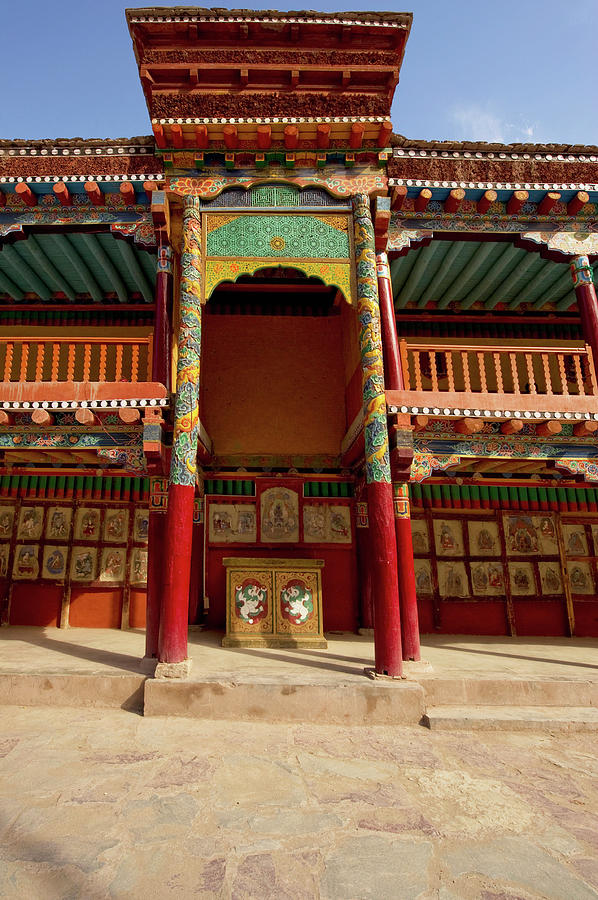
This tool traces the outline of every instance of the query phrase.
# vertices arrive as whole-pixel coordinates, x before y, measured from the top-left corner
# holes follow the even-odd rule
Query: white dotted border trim
[[[166,398],[150,399],[105,400],[75,401],[52,401],[14,402],[4,401],[0,407],[5,411],[31,411],[36,409],[55,410],[59,411],[85,408],[101,410],[124,408],[166,407],[170,403]]]
[[[427,157],[449,159],[449,158],[478,160],[482,159],[499,160],[525,160],[563,162],[590,162],[594,163],[598,161],[598,155],[573,154],[525,153],[497,151],[451,151],[429,150],[410,148],[411,149],[394,148],[392,157],[401,158]]]
[[[331,18],[316,19],[312,18],[288,17],[278,17],[264,18],[260,17],[208,16],[145,16],[130,18],[130,24],[161,23],[195,23],[224,22],[248,23],[301,24],[305,25],[318,24],[330,25],[334,24],[348,26],[385,28],[395,28],[408,30],[410,26],[406,23],[383,21],[365,21],[349,19]]]
[[[17,157],[76,156],[110,156],[115,155],[122,156],[145,155],[153,155],[154,151],[151,146],[140,146],[68,147],[58,146],[38,148],[31,146],[29,147],[6,147],[0,148],[0,156]]]
[[[389,414],[410,414],[415,415],[419,414],[448,417],[481,417],[487,419],[520,419],[536,421],[552,419],[569,421],[598,420],[598,413],[565,412],[529,411],[492,410],[430,407],[404,406],[399,407],[393,406],[388,407]]]
[[[0,183],[57,183],[62,182],[66,183],[87,182],[119,182],[134,181],[138,182],[153,181],[163,181],[165,177],[164,173],[147,174],[143,173],[137,174],[125,174],[94,175],[34,176],[0,176]]]
[[[396,186],[403,185],[409,187],[460,188],[506,190],[543,190],[547,191],[570,190],[583,190],[589,192],[598,192],[598,184],[534,183],[509,183],[477,182],[433,181],[417,179],[401,179],[392,177],[388,179],[389,186]]]
[[[181,124],[194,125],[203,124],[207,125],[244,124],[275,124],[280,123],[284,124],[305,123],[311,124],[326,123],[352,123],[356,122],[381,123],[389,121],[388,116],[371,116],[367,117],[346,116],[342,117],[269,117],[259,118],[253,117],[243,118],[239,117],[235,118],[214,117],[206,118],[155,118],[151,120],[153,125],[159,124],[164,125]]]

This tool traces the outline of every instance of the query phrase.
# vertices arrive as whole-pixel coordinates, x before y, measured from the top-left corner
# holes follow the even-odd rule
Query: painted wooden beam
[[[136,196],[134,187],[132,183],[128,181],[121,183],[119,189],[120,194],[124,199],[126,205],[136,205]]]
[[[160,124],[153,124],[152,128],[157,147],[164,150],[167,146],[167,142],[163,126]]]
[[[73,198],[67,186],[64,182],[59,182],[53,185],[53,192],[56,196],[63,207],[69,207],[73,205]]]
[[[84,188],[91,203],[96,206],[105,206],[105,198],[103,193],[95,181],[88,181],[84,184]]]
[[[6,195],[1,189],[0,191],[0,208],[4,207],[6,204]]]
[[[467,309],[474,305],[478,300],[484,300],[487,294],[500,279],[503,273],[512,263],[514,259],[518,256],[518,252],[511,244],[507,244],[500,256],[494,263],[490,269],[470,292],[463,299],[461,303],[461,309]]]
[[[0,291],[9,295],[14,301],[22,301],[24,298],[24,292],[16,285],[14,281],[10,278],[2,271],[0,271]]]
[[[577,302],[577,297],[574,290],[570,290],[556,305],[556,310],[560,312],[562,311],[566,311],[573,305]]]
[[[444,211],[447,213],[456,213],[465,197],[465,190],[461,188],[457,188],[450,191],[449,195],[444,203]]]
[[[38,205],[38,197],[25,182],[16,183],[15,192],[24,202],[28,207],[34,207]]]
[[[398,307],[403,308],[413,299],[419,298],[420,289],[430,263],[430,256],[426,251],[430,248],[426,247],[422,247],[417,251],[418,255],[415,263],[398,297]]]
[[[199,124],[195,126],[195,137],[196,145],[198,149],[208,149],[209,145],[209,136],[207,126],[204,124]]]
[[[381,124],[380,131],[378,137],[378,147],[386,147],[391,136],[393,128],[391,120],[386,120]]]
[[[45,280],[56,285],[55,289],[64,293],[67,298],[72,301],[76,301],[76,292],[72,286],[62,274],[58,270],[50,259],[47,257],[35,236],[31,234],[23,244],[29,251],[37,266],[42,270]]]
[[[567,214],[570,216],[576,216],[581,210],[589,201],[589,194],[584,191],[579,191],[569,202],[567,205]]]
[[[47,427],[54,424],[54,416],[46,410],[41,408],[33,410],[31,417],[32,421],[35,425]]]
[[[496,191],[491,189],[492,190],[486,190],[482,196],[477,202],[476,206],[477,210],[480,214],[485,214],[493,203],[496,202],[498,196]]]
[[[363,123],[354,122],[351,127],[350,139],[349,142],[352,149],[358,149],[362,147],[365,128]]]
[[[284,130],[284,138],[285,148],[289,150],[293,150],[297,149],[299,142],[299,130],[296,125],[287,125]]]
[[[435,244],[435,260],[437,267],[430,282],[426,287],[418,301],[418,308],[425,308],[429,301],[433,301],[437,300],[438,296],[442,291],[442,287],[445,280],[451,277],[451,268],[456,258],[462,249],[462,245],[458,242],[451,243],[442,241]]]
[[[123,261],[143,298],[148,303],[153,301],[153,290],[149,283],[145,274],[142,269],[133,249],[129,243],[125,240],[117,240],[117,245]]]
[[[9,277],[14,278],[14,273],[17,273],[17,277],[26,284],[25,290],[36,293],[42,300],[50,300],[53,292],[50,286],[43,280],[39,276],[22,257],[18,254],[12,245],[4,245],[2,252],[4,262],[9,266]]]
[[[557,202],[562,198],[560,192],[548,191],[537,206],[537,214],[543,216],[549,214]]]
[[[429,421],[429,417],[424,415],[415,415],[412,420],[415,433],[416,432],[421,432],[425,430],[428,425]]]
[[[462,434],[474,434],[480,432],[483,428],[485,424],[484,420],[481,418],[465,417],[459,420],[455,424],[455,431]]]
[[[95,302],[98,303],[104,299],[104,295],[96,280],[85,262],[69,239],[68,234],[54,234],[46,235],[46,241],[51,242],[54,246],[57,252],[62,253],[73,267],[84,284],[87,291]]]
[[[536,431],[537,435],[548,437],[562,433],[562,423],[552,419],[538,425],[537,424]]]
[[[0,425],[8,426],[12,424],[12,416],[8,413],[3,410],[0,410]]]
[[[486,265],[488,259],[495,251],[495,246],[492,242],[486,241],[480,244],[478,248],[465,266],[458,272],[442,295],[438,301],[438,308],[446,308],[452,302],[458,300],[468,282],[476,277],[477,273]]]
[[[228,123],[224,125],[223,130],[224,143],[228,149],[236,149],[238,145],[238,134],[236,125]]]
[[[502,434],[509,435],[519,433],[523,428],[525,422],[521,419],[512,419],[503,423],[500,428]]]
[[[414,205],[415,210],[419,212],[424,212],[426,209],[432,197],[432,191],[427,188],[423,188],[415,200]]]
[[[78,408],[75,413],[75,418],[78,423],[84,425],[91,425],[95,423],[96,417],[92,411],[88,408]]]
[[[593,435],[598,429],[598,421],[592,420],[586,420],[575,425],[573,429],[574,435],[578,437],[584,437]]]
[[[82,232],[78,236],[80,240],[84,243],[87,249],[101,267],[121,302],[126,303],[128,299],[128,292],[126,286],[119,273],[98,240],[95,234]]]
[[[266,150],[270,148],[272,140],[271,126],[267,124],[261,124],[257,126],[257,142],[260,149]]]
[[[517,288],[518,284],[526,275],[529,270],[538,263],[538,255],[530,251],[523,251],[525,255],[485,302],[485,309],[493,309],[499,303],[509,298],[509,292]]]
[[[507,203],[506,207],[508,215],[514,215],[518,214],[529,197],[529,193],[524,190],[515,190],[513,193]]]
[[[172,139],[172,144],[174,148],[180,149],[184,148],[184,140],[182,126],[175,123],[170,126],[171,137]]]
[[[391,187],[391,210],[400,210],[408,193],[408,188],[404,185]]]
[[[331,126],[327,123],[319,123],[317,126],[317,145],[319,149],[327,149],[330,144],[330,134]]]
[[[557,264],[546,261],[543,268],[534,276],[532,280],[525,285],[511,301],[509,305],[509,309],[515,309],[523,302],[533,302],[533,309],[540,309],[545,303],[543,291],[549,289],[550,285],[563,276],[565,271],[570,279],[568,267],[563,268]]]

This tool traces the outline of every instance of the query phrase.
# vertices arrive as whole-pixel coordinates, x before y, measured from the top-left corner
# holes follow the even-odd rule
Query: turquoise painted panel
[[[325,222],[323,217],[304,215],[232,215],[213,215],[208,219],[207,250],[208,257],[254,258],[345,259],[349,257],[350,245],[346,217],[332,217],[337,228]],[[218,227],[214,227],[221,219],[223,223]]]

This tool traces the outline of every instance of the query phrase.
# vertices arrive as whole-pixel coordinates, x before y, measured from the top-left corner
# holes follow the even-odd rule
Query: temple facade
[[[598,636],[598,308],[594,280],[598,256],[598,147],[414,141],[394,133],[389,114],[412,21],[410,13],[297,13],[152,7],[126,13],[150,120],[151,136],[126,140],[0,140],[0,612],[3,625],[146,628],[146,654],[166,676],[186,675],[188,625],[221,629],[225,646],[325,646],[327,632],[372,630],[377,674],[400,676],[404,660],[420,658],[420,633]]]

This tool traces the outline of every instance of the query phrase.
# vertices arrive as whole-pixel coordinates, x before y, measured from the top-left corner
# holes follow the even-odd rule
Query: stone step
[[[156,678],[145,681],[144,698],[144,716],[178,716],[198,718],[298,723],[355,725],[418,725],[425,709],[423,688],[417,683],[405,681],[386,682],[374,681],[336,683],[326,682],[283,682],[268,680],[181,680]]]
[[[552,678],[480,677],[445,678],[422,676],[416,679],[424,690],[427,706],[432,707],[460,705],[466,707],[473,706],[588,707],[598,708],[598,680],[592,680]]]
[[[118,708],[141,711],[143,704],[143,687],[146,675],[139,674],[71,673],[0,673],[0,705],[105,708]]]
[[[500,731],[585,732],[598,731],[598,709],[585,707],[491,706],[446,706],[430,707],[422,718],[421,724],[433,730],[477,730]]]

